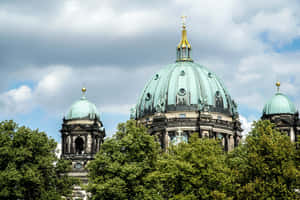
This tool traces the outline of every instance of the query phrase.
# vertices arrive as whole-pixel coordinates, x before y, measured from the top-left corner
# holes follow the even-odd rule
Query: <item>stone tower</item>
[[[67,114],[64,118],[61,131],[62,151],[62,158],[67,159],[72,161],[72,170],[69,175],[75,177],[80,178],[83,183],[87,183],[87,174],[86,165],[89,161],[93,159],[95,155],[99,150],[100,147],[103,142],[105,135],[105,130],[103,124],[100,120],[99,112],[94,104],[87,100],[85,95],[86,89],[84,88],[82,89],[83,95],[80,100],[77,101],[72,105]]]
[[[269,120],[276,125],[276,129],[277,128],[281,131],[286,133],[290,138],[292,142],[298,141],[299,140],[300,130],[300,125],[299,114],[295,107],[295,105],[290,101],[288,97],[279,91],[280,89],[280,82],[275,83],[277,87],[277,91],[275,94],[265,105],[263,109],[262,116],[263,117],[260,118]]]

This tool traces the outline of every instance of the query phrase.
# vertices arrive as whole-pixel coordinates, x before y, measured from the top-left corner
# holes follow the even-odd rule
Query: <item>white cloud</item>
[[[99,106],[100,113],[101,112],[105,113],[110,113],[121,114],[128,115],[129,117],[130,113],[130,109],[134,107],[136,105],[134,104],[109,104],[111,105],[107,105]]]
[[[30,78],[36,82],[35,86],[32,90],[27,86],[22,87],[19,89],[10,91],[6,96],[9,94],[15,98],[16,95],[20,98],[26,94],[30,96],[30,100],[35,107],[41,106],[40,107],[55,115],[62,116],[72,104],[81,97],[81,87],[87,87],[87,98],[96,105],[101,113],[103,112],[122,115],[127,114],[129,117],[130,109],[134,106],[143,87],[150,78],[157,70],[158,66],[148,67],[140,67],[139,69],[125,70],[121,68],[101,66],[97,67],[74,68],[70,66],[49,66],[42,69],[36,68],[32,68],[21,74],[25,73],[27,78]],[[19,100],[14,102],[18,103],[22,108],[27,103],[26,99],[23,101]],[[15,109],[15,105],[13,106],[6,106],[6,112],[11,112]],[[25,93],[27,87],[29,90],[29,94]],[[34,107],[25,106],[33,109]]]
[[[254,31],[259,34],[262,33],[267,33],[267,39],[268,39],[274,43],[280,45],[291,42],[292,39],[299,37],[299,25],[298,27],[299,20],[294,15],[293,10],[287,8],[283,8],[283,9],[277,12],[273,12],[269,13],[263,11],[259,12],[256,16],[253,17],[250,27],[253,27]]]
[[[53,66],[55,67],[50,67],[51,71],[44,75],[39,81],[37,85],[36,91],[38,96],[49,95],[54,95],[61,91],[66,83],[71,80],[72,76],[72,69],[68,67],[62,66]]]
[[[32,92],[31,88],[25,85],[23,85],[15,89],[10,90],[1,94],[0,95],[0,106],[2,114],[6,114],[10,116],[20,113],[25,113],[31,109],[33,105],[32,104]]]
[[[37,82],[37,85],[33,92],[35,103],[36,105],[40,105],[45,108],[49,111],[53,110],[55,113],[58,109],[62,109],[64,105],[64,99],[68,99],[68,95],[70,95],[70,85],[74,82],[79,81],[78,77],[73,77],[73,73],[72,68],[64,66],[50,66],[46,69],[42,71],[44,72],[39,72],[40,76]]]
[[[242,123],[242,127],[243,131],[242,134],[243,138],[245,138],[251,130],[252,128],[253,121],[248,120],[247,118],[241,115],[239,116],[240,118],[240,122]]]
[[[247,1],[235,0],[223,1],[213,0],[209,1],[179,0],[165,2],[159,1],[152,3],[133,1],[125,5],[120,1],[104,0],[100,2],[96,0],[90,0],[84,1],[75,0],[59,2],[58,9],[54,9],[50,15],[39,15],[34,12],[19,12],[7,10],[3,6],[0,10],[0,26],[9,33],[20,35],[24,38],[29,35],[38,36],[44,42],[61,41],[59,50],[63,57],[66,46],[65,41],[74,40],[74,51],[81,48],[80,44],[85,44],[85,40],[90,40],[117,56],[112,59],[121,61],[119,65],[113,66],[107,66],[100,61],[96,66],[84,65],[56,65],[61,60],[55,61],[42,69],[41,66],[28,64],[22,70],[16,71],[14,77],[18,80],[26,78],[35,82],[33,89],[26,93],[31,96],[26,100],[13,100],[17,95],[2,93],[1,105],[6,104],[5,111],[11,113],[20,113],[25,108],[33,108],[27,105],[31,101],[56,115],[61,114],[76,100],[80,97],[80,89],[83,85],[88,88],[87,97],[96,104],[101,112],[129,114],[129,108],[136,103],[138,97],[143,87],[153,74],[162,67],[161,60],[155,58],[161,51],[157,52],[158,48],[166,48],[165,55],[171,55],[167,51],[174,51],[171,47],[167,46],[170,38],[177,36],[179,41],[179,16],[183,14],[187,15],[188,36],[193,48],[193,58],[217,73],[222,79],[233,97],[239,105],[255,109],[259,114],[266,101],[277,91],[274,85],[277,80],[282,82],[281,91],[294,98],[298,109],[300,104],[300,80],[296,76],[300,73],[299,52],[295,51],[287,53],[274,52],[273,46],[279,47],[299,38],[300,19],[299,12],[299,1],[288,1],[283,0],[261,1],[257,0]],[[139,53],[147,50],[152,47],[150,51],[157,66],[140,66],[135,63],[135,59],[139,57]],[[133,41],[127,49],[121,46],[126,39]],[[124,56],[124,52],[133,52],[131,58]],[[91,60],[96,58],[87,56],[80,60]],[[99,57],[105,58],[103,54],[94,53]],[[15,88],[20,93],[25,89]],[[146,40],[135,40],[139,36]],[[111,45],[106,44],[114,44],[115,48],[111,49]],[[157,35],[162,38],[157,42]],[[133,63],[132,66],[128,67],[128,63]],[[174,61],[171,56],[170,63]]]

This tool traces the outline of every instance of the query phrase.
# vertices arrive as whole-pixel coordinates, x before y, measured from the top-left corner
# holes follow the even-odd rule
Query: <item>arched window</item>
[[[83,154],[84,152],[83,153],[84,147],[84,142],[82,138],[80,137],[78,137],[75,141],[75,146],[76,154]]]

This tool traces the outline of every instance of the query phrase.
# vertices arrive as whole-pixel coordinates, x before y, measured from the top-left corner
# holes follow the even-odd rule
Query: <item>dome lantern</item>
[[[191,46],[187,39],[187,35],[186,26],[185,22],[186,16],[182,16],[182,35],[181,40],[177,47],[177,58],[176,62],[180,62],[185,61],[193,62],[193,60],[191,58]]]

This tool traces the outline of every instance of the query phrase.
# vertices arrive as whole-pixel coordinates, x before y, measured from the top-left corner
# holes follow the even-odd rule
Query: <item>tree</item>
[[[189,143],[181,143],[175,146],[171,146],[167,153],[164,153],[157,162],[157,170],[151,173],[147,178],[147,183],[149,187],[156,187],[156,191],[162,196],[162,199],[184,199],[188,200],[199,199],[232,199],[231,195],[234,190],[232,187],[231,170],[227,167],[225,162],[226,158],[226,154],[222,149],[220,141],[207,138],[199,138],[197,132],[190,137]]]
[[[236,199],[297,199],[295,189],[300,188],[299,185],[300,178],[299,165],[297,170],[296,158],[300,156],[296,149],[296,145],[292,143],[287,135],[278,131],[270,121],[267,120],[263,121],[254,122],[254,127],[247,137],[244,145],[242,145],[231,153],[228,158],[229,164],[236,173],[236,179],[238,186],[236,193]]]
[[[138,200],[143,199],[153,199],[158,198],[156,193],[150,189],[145,188],[145,177],[155,169],[155,163],[159,154],[160,148],[158,142],[156,142],[154,137],[149,135],[145,127],[141,126],[136,126],[136,121],[131,120],[124,123],[119,124],[117,133],[111,138],[106,140],[102,145],[94,160],[88,164],[89,178],[88,191],[92,192],[92,199],[102,200],[103,199],[127,199],[131,200],[136,199]]]
[[[63,195],[67,196],[70,192],[75,181],[66,175],[68,163],[62,160],[58,160],[55,154],[55,151],[57,144],[53,139],[49,139],[45,133],[34,130],[24,127],[19,127],[14,121],[4,121],[0,123],[0,199],[16,200],[17,199],[44,200],[61,199],[62,194]]]

